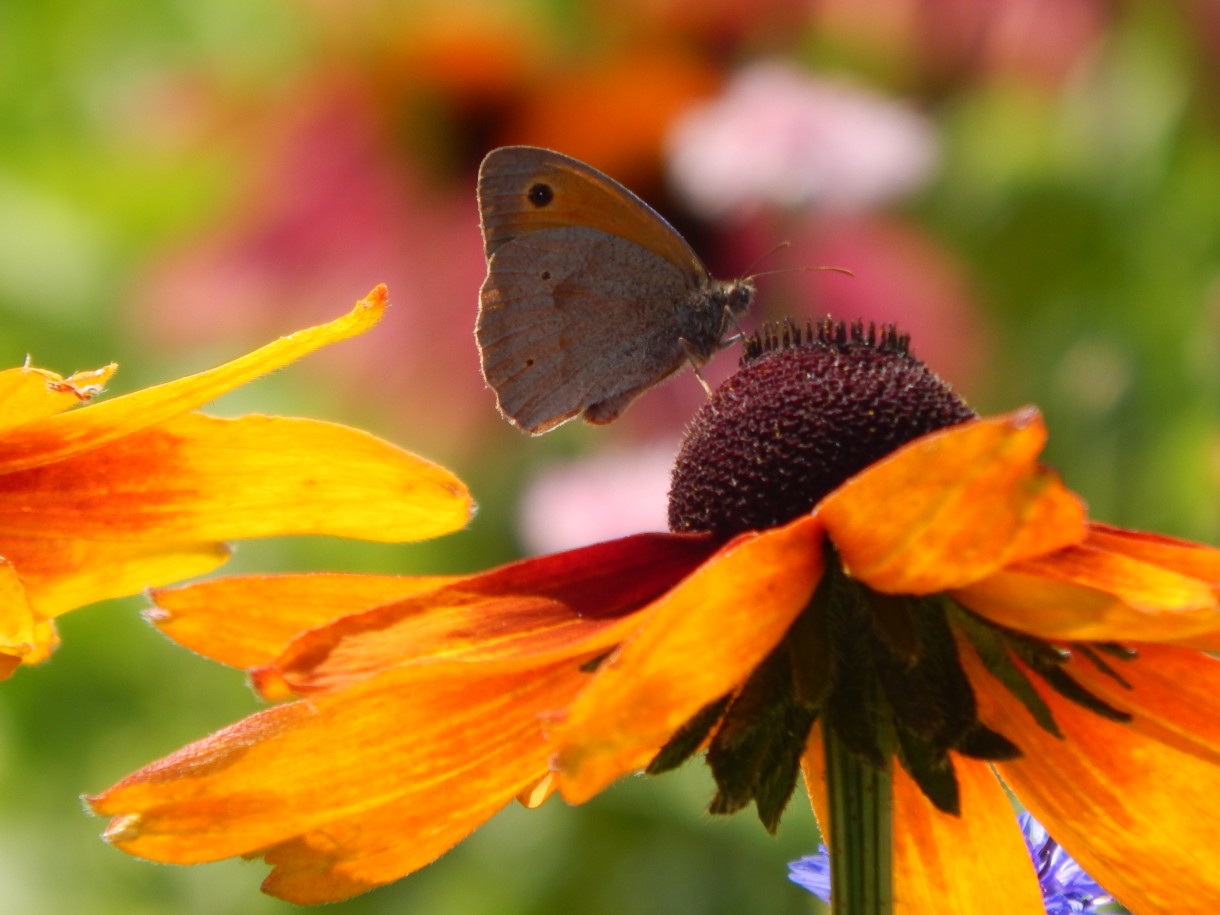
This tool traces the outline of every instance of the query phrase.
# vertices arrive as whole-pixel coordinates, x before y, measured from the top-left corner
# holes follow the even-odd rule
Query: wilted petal
[[[1220,629],[1220,606],[1214,585],[1087,543],[1019,563],[954,592],[955,599],[992,622],[1043,638],[1082,641],[1130,640],[1173,641]]]
[[[1039,412],[1030,407],[1004,416],[965,423],[919,438],[852,478],[828,496],[817,508],[849,574],[881,592],[923,594],[964,586],[1022,558],[1039,555],[1081,540],[1085,534],[1084,508],[1079,499],[1066,489],[1053,471],[1036,464],[1047,434]]]
[[[189,413],[111,443],[106,447],[33,469],[0,475],[0,539],[25,536],[90,540],[207,540],[310,533],[392,542],[427,538],[462,527],[472,507],[466,488],[447,471],[360,430],[312,420],[259,416],[225,419]]]
[[[568,802],[582,803],[621,775],[644,767],[674,732],[700,709],[740,684],[784,635],[791,623],[807,604],[823,572],[822,526],[814,516],[805,516],[785,526],[736,538],[669,592],[640,614],[640,630],[600,666],[592,683],[549,732],[555,746],[560,791]]]
[[[510,564],[486,573],[460,578],[439,588],[347,617],[299,636],[275,662],[275,670],[297,691],[336,689],[391,666],[447,658],[468,661],[571,656],[574,651],[606,650],[640,625],[630,615],[674,586],[712,552],[711,540],[699,535],[646,534]]]
[[[154,607],[145,614],[163,633],[190,650],[232,667],[249,668],[269,663],[304,631],[454,581],[450,576],[393,576],[335,573],[311,573],[262,576],[239,576],[217,579],[179,588],[155,590],[150,594]]]
[[[224,563],[230,555],[228,547],[219,543],[194,543],[126,541],[29,539],[0,541],[0,546],[19,573],[30,604],[39,617],[52,618],[76,608],[96,601],[132,594],[146,587],[164,584],[205,573]]]
[[[238,386],[288,364],[321,347],[361,333],[378,323],[386,305],[386,288],[380,285],[346,315],[330,323],[295,332],[234,361],[204,372],[24,425],[20,434],[0,440],[0,474],[53,463],[83,451],[88,451],[196,408]]]
[[[113,363],[100,369],[76,373],[67,379],[48,371],[28,366],[0,371],[0,434],[7,435],[24,425],[54,415],[88,400],[99,392],[118,367]]]
[[[106,832],[108,840],[129,853],[161,862],[192,863],[263,853],[276,867],[265,888],[282,898],[305,904],[337,900],[396,879],[434,860],[542,776],[549,752],[538,727],[541,712],[565,705],[588,676],[572,662],[540,668],[508,669],[469,664],[427,664],[397,668],[331,696],[279,706],[253,716],[149,766],[88,801],[97,813],[115,817]]]
[[[1039,690],[1065,737],[1058,739],[1035,724],[1023,705],[992,679],[969,649],[962,658],[978,695],[980,719],[1014,741],[1025,754],[1019,759],[995,764],[1007,784],[1030,811],[1092,877],[1135,912],[1172,912],[1176,915],[1211,915],[1220,896],[1220,876],[1214,858],[1216,836],[1220,834],[1220,810],[1215,803],[1220,767],[1172,748],[1134,727],[1100,717],[1044,688]],[[1200,711],[1216,717],[1216,701],[1213,697]]]

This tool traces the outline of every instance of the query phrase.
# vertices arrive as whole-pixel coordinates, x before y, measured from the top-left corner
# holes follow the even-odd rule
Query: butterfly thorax
[[[682,336],[689,348],[688,352],[697,354],[706,360],[727,344],[729,339],[739,333],[738,319],[748,311],[755,293],[754,281],[748,278],[728,281],[710,280],[708,286],[692,292],[687,306],[683,311]]]

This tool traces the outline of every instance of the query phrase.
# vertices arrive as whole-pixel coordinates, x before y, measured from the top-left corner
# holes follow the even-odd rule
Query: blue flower
[[[1037,872],[1047,915],[1071,915],[1094,912],[1096,907],[1113,901],[1103,888],[1062,848],[1029,813],[1021,813],[1018,817],[1029,852]],[[824,845],[819,845],[818,853],[789,863],[789,879],[829,904],[831,887],[830,865],[828,852]]]
[[[1105,891],[1046,831],[1029,813],[1024,812],[1017,816],[1036,869],[1048,915],[1069,915],[1073,913],[1092,912],[1097,906],[1110,902],[1111,898]]]

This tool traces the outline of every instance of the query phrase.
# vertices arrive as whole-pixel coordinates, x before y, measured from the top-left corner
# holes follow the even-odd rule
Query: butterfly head
[[[725,282],[722,287],[722,303],[727,318],[736,319],[741,317],[749,310],[754,298],[756,289],[753,277],[746,277],[739,279]]]

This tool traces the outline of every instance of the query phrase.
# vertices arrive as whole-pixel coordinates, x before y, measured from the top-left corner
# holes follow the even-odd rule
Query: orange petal
[[[446,470],[361,431],[314,420],[253,416],[229,420],[188,413],[76,457],[24,471],[0,475],[0,537],[30,536],[112,540],[205,540],[312,533],[390,542],[430,537],[462,527],[472,510],[466,487]]]
[[[706,536],[647,534],[518,562],[352,616],[301,635],[275,663],[276,671],[298,691],[333,690],[388,667],[446,657],[468,661],[550,656],[559,657],[611,647],[639,625],[630,615],[671,588],[708,556],[714,547]]]
[[[1213,850],[1220,831],[1220,810],[1214,802],[1220,787],[1220,767],[1174,749],[1133,727],[1101,718],[1045,688],[1038,688],[1066,739],[1058,739],[1034,724],[1028,712],[1010,693],[999,687],[968,648],[961,657],[977,692],[981,719],[1015,742],[1025,754],[1021,759],[995,765],[1015,795],[1093,878],[1135,912],[1172,912],[1176,915],[1211,915],[1220,896],[1220,871],[1215,866]],[[1220,717],[1218,702],[1213,694],[1198,714]]]
[[[1081,641],[1110,640],[1173,641],[1220,628],[1220,610],[1215,589],[1209,584],[1088,543],[1022,562],[954,592],[955,599],[992,622],[1044,638]]]
[[[31,606],[39,617],[51,618],[95,601],[132,594],[146,587],[177,581],[210,571],[227,560],[230,551],[223,545],[216,543],[175,543],[31,539],[11,540],[0,538],[0,553],[8,557],[20,576]]]
[[[1123,555],[1209,583],[1220,584],[1220,550],[1195,543],[1152,533],[1120,529],[1091,521],[1087,544],[1098,548]]]
[[[931,910],[948,915],[974,915],[996,909],[997,887],[1003,888],[1003,912],[1045,914],[1037,878],[1014,811],[1003,788],[988,764],[954,755],[953,760],[961,794],[962,817],[955,817],[936,810],[898,763],[893,764],[894,816],[894,878],[895,912],[901,915],[920,915]],[[801,764],[825,844],[829,845],[827,801],[820,723],[815,729]],[[963,849],[969,849],[969,860],[963,857]]]
[[[895,912],[901,915],[921,915],[932,910],[941,915],[970,915],[997,910],[997,891],[1002,893],[1002,912],[1045,915],[1037,876],[1009,798],[988,764],[954,755],[953,760],[961,794],[961,817],[955,817],[936,810],[900,765],[894,764],[894,874]]]
[[[848,572],[876,590],[889,593],[932,593],[966,585],[1009,563],[1080,541],[1085,533],[1084,507],[1052,471],[1036,464],[1047,434],[1039,412],[1030,407],[1003,416],[964,423],[920,438],[866,469],[830,494],[817,508]]]
[[[190,411],[247,382],[282,367],[323,346],[363,333],[377,323],[385,309],[387,292],[384,286],[378,286],[348,314],[332,322],[293,333],[238,359],[208,371],[24,425],[19,434],[0,439],[0,473],[41,466],[102,445]]]
[[[565,705],[588,676],[571,663],[500,672],[486,665],[440,663],[397,668],[334,696],[280,706],[261,712],[143,769],[89,801],[96,813],[113,816],[105,838],[126,852],[157,861],[193,863],[240,855],[263,854],[276,866],[264,889],[301,905],[338,900],[402,877],[438,857],[538,779],[545,772],[548,750],[537,723],[540,711]]]
[[[229,666],[246,669],[271,662],[297,636],[308,629],[454,581],[452,577],[396,576],[332,573],[313,573],[266,576],[240,576],[213,580],[179,588],[156,590],[150,596],[155,606],[145,614],[167,636],[190,650]]]
[[[619,776],[645,766],[669,737],[699,709],[739,685],[778,642],[808,602],[823,570],[822,526],[814,516],[805,516],[785,526],[736,538],[673,589],[640,613],[640,630],[599,668],[592,682],[549,733],[555,745],[560,791],[568,802],[583,803]]]
[[[54,373],[28,366],[0,371],[0,434],[7,436],[21,426],[54,415],[88,400],[102,390],[105,384],[117,369],[117,365],[112,363],[100,369],[77,373],[65,379]]]
[[[29,603],[25,587],[13,566],[6,560],[0,558],[0,680],[7,679],[23,660],[35,650],[35,631],[38,621]]]
[[[1065,668],[1070,675],[1095,695],[1116,707],[1134,715],[1130,727],[1179,750],[1220,766],[1220,717],[1215,713],[1220,706],[1220,660],[1194,650],[1153,644],[1138,644],[1131,647],[1138,653],[1134,659],[1123,661],[1104,655],[1106,661],[1129,686],[1124,686],[1075,652]]]

